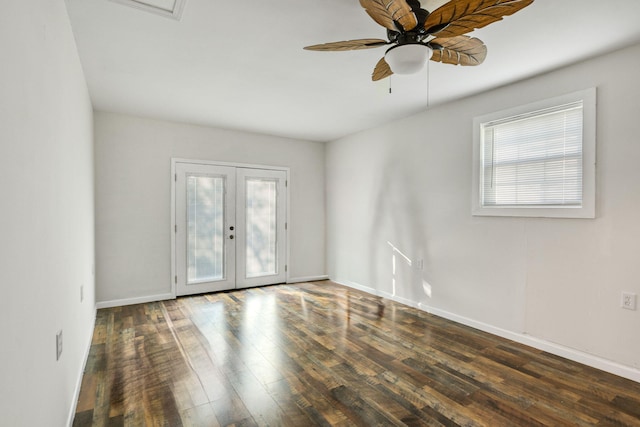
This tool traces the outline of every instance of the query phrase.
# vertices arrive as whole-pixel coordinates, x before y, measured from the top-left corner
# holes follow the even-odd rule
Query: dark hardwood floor
[[[285,285],[181,298],[176,300],[99,310],[94,335],[73,425],[77,426],[315,426],[419,426],[552,426],[575,425],[640,426],[640,384],[636,383],[398,304],[326,281],[293,285]]]

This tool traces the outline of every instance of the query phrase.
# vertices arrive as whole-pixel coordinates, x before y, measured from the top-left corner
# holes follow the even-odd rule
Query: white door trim
[[[288,184],[290,181],[290,168],[279,166],[215,161],[178,158],[171,158],[171,173],[170,177],[171,189],[171,203],[170,207],[171,215],[170,231],[171,237],[171,269],[170,284],[171,294],[174,299],[177,297],[177,274],[176,263],[177,259],[176,248],[176,235],[175,231],[177,223],[175,208],[176,204],[176,164],[181,163],[196,165],[204,165],[225,166],[241,168],[270,170],[285,171],[287,184],[285,188],[286,194],[286,204],[285,208],[286,220],[290,227],[290,187]],[[286,253],[285,265],[289,266],[290,254],[290,245],[289,230],[285,230]],[[290,267],[285,271],[287,283],[289,279]]]

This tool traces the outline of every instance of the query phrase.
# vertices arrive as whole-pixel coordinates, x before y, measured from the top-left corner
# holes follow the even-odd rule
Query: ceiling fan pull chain
[[[429,109],[430,87],[430,61],[427,61],[427,109]]]
[[[389,76],[389,94],[392,94],[392,76]]]

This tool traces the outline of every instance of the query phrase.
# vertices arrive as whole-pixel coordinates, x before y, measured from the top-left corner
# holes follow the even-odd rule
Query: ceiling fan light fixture
[[[412,74],[418,72],[423,68],[425,63],[431,58],[433,51],[430,47],[423,44],[415,43],[411,43],[391,47],[385,54],[385,59],[394,74]]]

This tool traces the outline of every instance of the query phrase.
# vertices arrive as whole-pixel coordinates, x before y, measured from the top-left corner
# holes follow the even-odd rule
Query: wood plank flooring
[[[293,285],[284,285],[183,298],[175,300],[99,310],[73,426],[511,426],[554,426],[575,425],[640,426],[640,384],[636,383],[398,304],[326,281]]]

